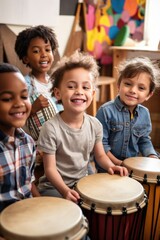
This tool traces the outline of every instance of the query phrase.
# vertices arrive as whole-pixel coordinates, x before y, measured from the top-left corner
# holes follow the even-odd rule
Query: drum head
[[[145,178],[147,182],[150,183],[157,183],[157,177],[159,176],[160,179],[160,159],[144,157],[130,157],[132,158],[128,158],[123,161],[123,164],[128,170],[131,174],[132,177],[137,180],[143,182]]]
[[[131,178],[127,177],[121,177],[115,174],[114,175],[110,175],[106,173],[99,173],[97,174],[90,175],[83,178],[78,182],[76,187],[82,199],[83,204],[81,205],[85,208],[90,210],[92,205],[95,205],[95,212],[106,214],[108,208],[112,208],[112,215],[122,214],[122,208],[126,208],[128,213],[135,212],[137,211],[136,204],[138,203],[141,208],[145,205],[144,190],[143,186],[137,181]]]
[[[26,199],[15,203],[3,210],[0,216],[0,221],[1,229],[2,233],[7,240],[30,240],[34,239],[41,240],[51,240],[74,239],[79,239],[86,234],[88,225],[85,218],[83,217],[81,209],[74,203],[68,200],[58,198],[48,197],[38,197],[34,198]]]

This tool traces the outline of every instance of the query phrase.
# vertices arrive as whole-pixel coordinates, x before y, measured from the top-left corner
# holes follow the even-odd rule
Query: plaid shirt
[[[26,198],[32,197],[31,192],[31,183],[35,180],[34,173],[34,169],[35,159],[36,153],[35,144],[32,138],[28,135],[21,129],[17,129],[15,135],[14,139],[12,139],[0,131],[0,212],[5,207],[10,204],[16,201]]]

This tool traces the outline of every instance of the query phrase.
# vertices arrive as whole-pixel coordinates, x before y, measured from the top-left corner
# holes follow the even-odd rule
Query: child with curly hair
[[[26,125],[27,127],[25,130],[32,136],[34,140],[38,140],[39,132],[43,123],[53,116],[58,112],[63,109],[62,105],[58,104],[57,103],[55,98],[51,96],[51,92],[50,91],[52,84],[48,73],[51,69],[52,65],[54,61],[54,56],[57,50],[58,46],[56,36],[53,30],[46,26],[41,25],[27,28],[19,33],[16,39],[15,50],[21,61],[29,67],[30,67],[31,71],[25,78],[28,86],[29,94],[32,105],[32,108],[30,116],[27,121]]]

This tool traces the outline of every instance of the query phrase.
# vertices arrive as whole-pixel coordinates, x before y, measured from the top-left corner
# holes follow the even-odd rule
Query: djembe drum
[[[62,240],[67,239],[78,240],[83,238],[86,234],[88,230],[88,224],[86,219],[83,215],[80,207],[71,201],[59,198],[47,197],[38,197],[22,200],[11,205],[3,210],[0,216],[0,224],[2,235],[8,240]]]
[[[100,173],[87,176],[78,181],[76,188],[81,197],[80,205],[84,214],[87,218],[89,222],[89,235],[92,240],[131,240],[135,240],[139,239],[143,232],[144,221],[145,219],[147,197],[145,195],[143,186],[137,181],[128,177],[121,177],[118,175],[110,175],[106,173]]]
[[[144,186],[146,193],[148,196],[148,201],[146,217],[145,223],[144,234],[144,240],[160,240],[160,160],[155,158],[139,157],[133,157],[126,159],[123,161],[123,165],[127,168],[130,174],[130,177],[137,180]]]

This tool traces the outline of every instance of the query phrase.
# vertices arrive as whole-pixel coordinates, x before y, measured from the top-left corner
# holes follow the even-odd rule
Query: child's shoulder
[[[97,126],[101,126],[101,124],[99,120],[95,117],[88,114],[85,115],[85,116],[88,122],[92,125]]]
[[[31,78],[29,74],[24,76],[26,82],[29,84],[31,83]]]
[[[140,110],[138,111],[149,112],[149,109],[145,106],[141,104],[138,104],[137,108]]]

